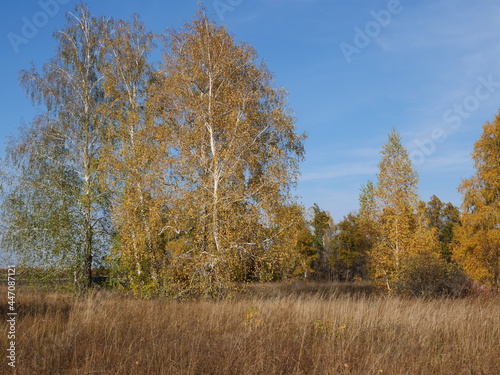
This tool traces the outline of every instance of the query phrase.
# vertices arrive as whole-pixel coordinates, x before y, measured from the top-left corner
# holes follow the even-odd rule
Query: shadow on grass
[[[68,320],[71,312],[74,306],[74,299],[70,293],[63,294],[47,293],[42,289],[32,286],[22,286],[16,294],[14,301],[14,310],[10,310],[11,304],[0,304],[0,314],[5,316],[10,312],[15,312],[20,320],[26,317],[52,317],[57,316],[63,320]],[[7,288],[0,287],[1,293],[7,296]]]

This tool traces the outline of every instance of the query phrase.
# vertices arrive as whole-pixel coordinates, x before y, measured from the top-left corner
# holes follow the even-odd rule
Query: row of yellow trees
[[[231,282],[250,280],[272,280],[307,271],[307,247],[296,246],[306,227],[301,208],[291,200],[290,190],[296,182],[299,162],[303,159],[303,135],[297,134],[284,91],[274,85],[272,76],[250,45],[236,42],[226,29],[213,23],[202,10],[179,31],[169,30],[159,37],[163,45],[163,60],[157,67],[149,61],[156,37],[146,30],[137,17],[129,21],[93,17],[85,5],[79,5],[67,17],[67,26],[54,34],[58,43],[56,55],[41,70],[33,69],[21,71],[20,79],[33,101],[44,109],[8,147],[3,190],[3,246],[16,254],[18,262],[48,268],[57,266],[72,269],[77,290],[83,291],[91,285],[92,267],[103,264],[111,268],[118,280],[138,293],[162,293],[180,295],[195,293],[222,294]]]
[[[459,189],[464,197],[461,216],[450,205],[444,206],[434,195],[428,205],[420,201],[417,192],[418,177],[412,166],[407,152],[402,145],[399,134],[395,131],[390,134],[388,141],[383,147],[376,184],[370,182],[361,189],[358,224],[365,240],[365,250],[371,278],[386,286],[389,291],[416,283],[415,279],[421,278],[422,288],[431,288],[447,277],[451,279],[457,275],[457,266],[464,270],[471,279],[494,286],[498,290],[500,264],[500,113],[493,122],[485,124],[481,138],[477,141],[472,155],[477,172],[472,178],[463,181]],[[439,215],[444,216],[444,222],[438,223]]]
[[[493,122],[484,124],[482,137],[476,142],[472,156],[477,172],[472,178],[464,180],[459,188],[463,195],[462,212],[450,203],[445,204],[433,195],[427,204],[419,199],[417,188],[418,178],[398,132],[392,131],[382,149],[376,184],[371,181],[361,188],[359,212],[351,213],[335,224],[329,215],[315,204],[311,224],[316,257],[311,264],[317,278],[337,280],[369,279],[390,292],[418,295],[458,295],[468,291],[470,279],[499,289],[500,261],[500,113]]]
[[[464,180],[459,189],[463,196],[463,211],[461,219],[462,225],[457,228],[454,245],[454,259],[476,280],[492,284],[498,291],[500,278],[500,112],[493,122],[487,122],[483,127],[483,132],[479,140],[475,143],[472,155],[476,172],[471,178]]]
[[[304,135],[297,134],[284,91],[274,85],[272,75],[249,45],[236,42],[226,29],[208,19],[203,10],[180,30],[169,30],[161,35],[163,59],[157,66],[150,62],[157,38],[145,29],[137,17],[129,21],[93,17],[83,4],[67,17],[68,25],[54,34],[58,42],[56,55],[39,71],[34,68],[22,71],[19,79],[34,102],[44,109],[8,147],[2,178],[2,246],[16,255],[19,264],[71,270],[77,290],[82,292],[91,285],[93,267],[104,265],[113,271],[114,279],[141,294],[161,293],[180,296],[203,293],[214,296],[225,294],[232,283],[277,280],[293,277],[322,277],[345,280],[368,277],[391,291],[405,290],[434,293],[460,283],[459,273],[464,270],[472,279],[498,287],[500,263],[500,116],[486,126],[473,154],[477,173],[460,186],[464,199],[461,215],[451,204],[445,205],[434,196],[428,204],[420,202],[417,191],[418,177],[397,132],[393,131],[383,149],[376,183],[369,182],[361,190],[359,214],[351,214],[337,224],[315,204],[311,221],[291,196],[304,152]]]

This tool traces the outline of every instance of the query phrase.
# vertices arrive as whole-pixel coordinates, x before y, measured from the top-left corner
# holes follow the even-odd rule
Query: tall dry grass
[[[500,301],[499,297],[424,301],[382,297],[366,293],[360,287],[302,286],[277,286],[253,287],[250,294],[238,296],[231,301],[206,301],[139,300],[108,291],[96,292],[81,300],[75,300],[69,295],[42,292],[27,287],[18,289],[17,360],[16,374],[65,374],[236,374],[466,374],[500,374]],[[1,373],[13,373],[2,358]],[[1,338],[2,348],[6,348],[7,341],[5,333]],[[2,332],[6,332],[6,321],[1,319]],[[3,317],[6,307],[2,304]]]

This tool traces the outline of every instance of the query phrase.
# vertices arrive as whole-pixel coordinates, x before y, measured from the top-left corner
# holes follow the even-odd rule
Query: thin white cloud
[[[331,179],[345,177],[365,175],[371,175],[376,174],[378,170],[376,166],[365,163],[343,163],[341,164],[331,165],[320,168],[315,168],[314,170],[303,173],[303,174],[300,180],[304,181],[319,180]]]
[[[431,155],[427,157],[421,165],[417,167],[418,170],[427,172],[436,171],[443,171],[449,172],[459,170],[463,170],[470,167],[472,164],[470,152],[466,151],[456,151],[452,152],[449,152],[444,155]]]

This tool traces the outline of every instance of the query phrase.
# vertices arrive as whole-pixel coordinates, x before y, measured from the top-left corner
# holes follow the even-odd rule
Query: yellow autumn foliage
[[[457,229],[453,249],[453,257],[468,273],[475,280],[492,285],[498,289],[500,274],[500,131],[500,112],[493,122],[487,122],[483,127],[483,132],[479,140],[475,143],[472,155],[476,172],[471,178],[464,180],[459,189],[463,195],[462,214],[462,226]]]

